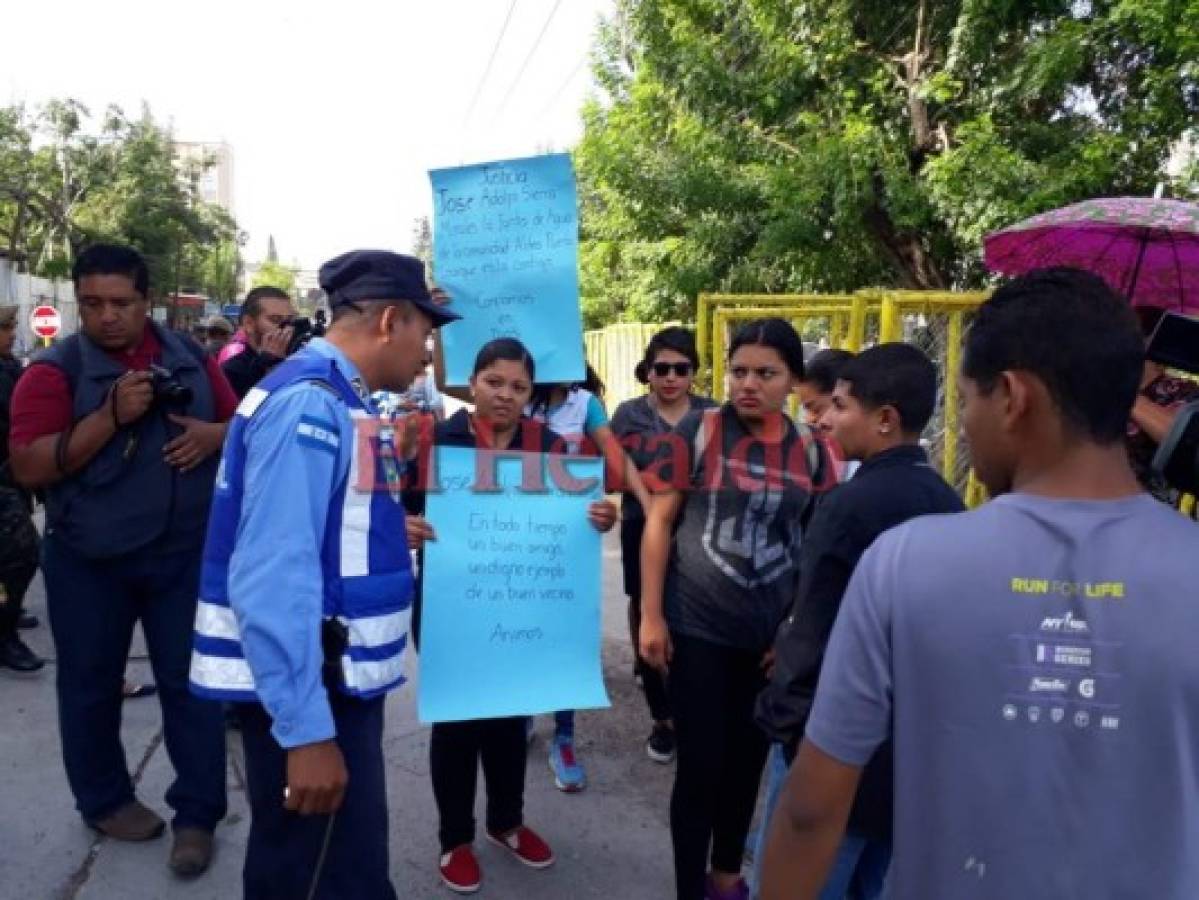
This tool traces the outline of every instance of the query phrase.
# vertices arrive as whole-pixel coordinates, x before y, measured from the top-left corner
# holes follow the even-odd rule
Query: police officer
[[[388,828],[382,747],[384,694],[400,684],[412,596],[412,576],[399,488],[398,454],[387,432],[360,443],[357,432],[378,418],[369,394],[376,390],[402,391],[421,371],[426,339],[433,328],[457,319],[430,296],[420,260],[381,251],[353,251],[325,263],[319,273],[334,319],[327,333],[279,365],[242,400],[225,446],[208,533],[191,677],[194,692],[239,703],[252,819],[243,876],[245,896],[250,899],[310,897],[387,900],[397,897],[388,877]]]

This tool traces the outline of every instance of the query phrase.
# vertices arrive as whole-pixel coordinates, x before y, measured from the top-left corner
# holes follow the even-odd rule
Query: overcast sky
[[[599,16],[610,11],[613,0],[518,0],[487,80],[481,79],[512,0],[215,0],[199,3],[140,0],[69,0],[60,3],[5,3],[3,49],[0,53],[0,100],[35,104],[54,97],[76,97],[97,112],[112,101],[135,114],[144,100],[180,140],[230,142],[235,158],[235,214],[250,238],[244,254],[252,262],[264,256],[269,233],[274,235],[282,259],[309,268],[350,247],[410,248],[413,219],[429,210],[428,168],[530,155],[548,146],[567,150],[581,134],[578,109],[592,87],[588,55]],[[547,21],[548,27],[532,58],[528,56]],[[467,115],[480,84],[479,100]]]

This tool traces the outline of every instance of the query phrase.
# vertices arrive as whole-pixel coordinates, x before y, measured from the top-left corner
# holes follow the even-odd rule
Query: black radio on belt
[[[348,646],[349,634],[347,626],[337,618],[324,618],[321,627],[321,640],[323,655],[322,675],[327,688],[344,688],[344,677],[342,665],[342,657]]]

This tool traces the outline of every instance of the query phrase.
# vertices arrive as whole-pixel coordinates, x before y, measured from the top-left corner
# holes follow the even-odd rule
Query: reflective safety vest
[[[384,693],[403,683],[403,655],[407,645],[413,593],[413,582],[403,508],[392,491],[359,485],[361,441],[358,446],[349,448],[349,470],[332,491],[321,555],[324,618],[340,621],[349,639],[340,657],[341,689],[353,696],[367,698]],[[252,702],[258,700],[251,666],[245,659],[235,609],[239,599],[229,597],[228,575],[241,514],[246,456],[245,432],[250,420],[272,393],[297,382],[312,381],[333,392],[345,405],[354,423],[372,419],[369,409],[331,359],[306,349],[280,364],[246,395],[230,426],[217,479],[204,554],[190,675],[192,692],[215,699]],[[372,446],[384,461],[395,457],[386,431]],[[340,445],[339,434],[314,434],[315,438]],[[393,464],[387,481],[398,477]],[[271,603],[270,597],[258,597],[256,603]]]

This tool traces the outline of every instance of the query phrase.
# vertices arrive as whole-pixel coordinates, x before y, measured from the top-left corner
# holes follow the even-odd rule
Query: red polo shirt
[[[73,419],[73,400],[66,375],[54,365],[34,363],[20,378],[12,396],[9,441],[11,447],[25,447],[39,438],[65,431]],[[238,404],[237,398],[216,361],[209,355],[205,361],[205,369],[213,391],[216,419],[222,423],[232,417]],[[109,356],[127,370],[145,370],[160,358],[161,346],[152,328],[146,326],[140,346],[129,352],[109,352]]]

